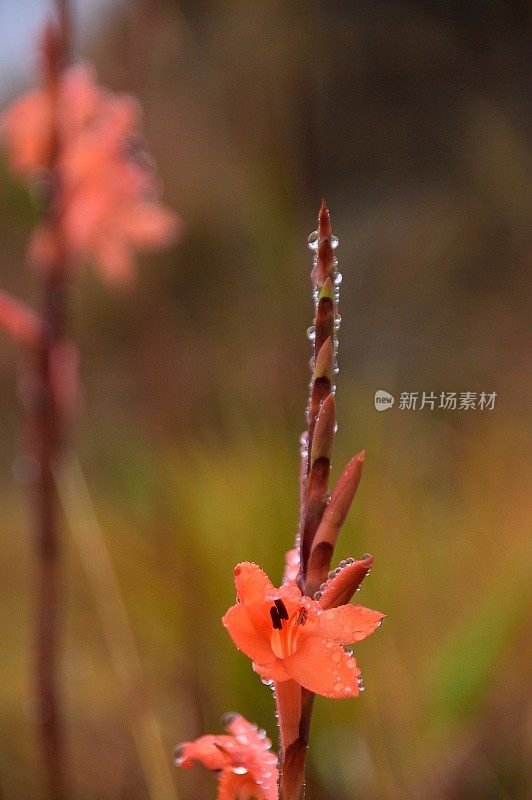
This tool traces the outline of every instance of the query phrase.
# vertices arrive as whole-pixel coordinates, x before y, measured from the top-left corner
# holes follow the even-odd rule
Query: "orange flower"
[[[235,567],[235,581],[237,592],[237,604],[229,609],[222,621],[237,647],[254,661],[254,669],[266,680],[280,682],[292,679],[313,693],[335,698],[358,696],[360,689],[360,671],[354,658],[342,645],[360,641],[370,635],[383,620],[384,614],[356,605],[344,605],[334,608],[325,608],[320,602],[303,595],[295,583],[289,582],[276,589],[262,570],[256,564],[245,562]]]
[[[176,766],[191,767],[194,762],[199,762],[209,769],[219,772],[219,783],[217,800],[247,800],[252,797],[258,800],[278,800],[278,778],[277,759],[274,753],[270,752],[271,744],[264,731],[259,729],[239,714],[227,714],[224,718],[224,724],[229,735],[205,735],[192,742],[186,742],[176,747],[175,758]]]
[[[12,170],[32,180],[51,167],[53,132],[55,128],[57,149],[54,165],[58,175],[61,194],[60,208],[61,244],[57,242],[53,233],[46,227],[38,228],[30,244],[30,257],[37,265],[47,267],[56,259],[59,247],[71,263],[86,259],[96,262],[107,279],[124,283],[132,277],[134,251],[167,246],[176,238],[183,227],[177,215],[158,203],[160,185],[152,162],[139,145],[141,114],[138,103],[132,97],[115,95],[96,85],[93,69],[86,64],[76,64],[63,72],[55,105],[48,90],[33,91],[14,102],[2,117],[0,126],[3,133]]]

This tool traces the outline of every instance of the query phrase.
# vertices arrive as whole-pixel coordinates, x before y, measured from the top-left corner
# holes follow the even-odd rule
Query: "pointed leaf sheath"
[[[329,211],[325,200],[322,201],[318,216],[318,243],[317,256],[312,275],[312,279],[315,286],[321,287],[327,278],[332,276],[334,267],[334,257],[332,243],[332,232]]]
[[[299,583],[304,588],[306,572],[312,541],[324,511],[330,467],[330,459],[336,425],[333,393],[334,389],[335,356],[337,347],[335,322],[336,314],[337,291],[334,286],[336,263],[333,253],[333,239],[329,213],[324,200],[318,214],[318,227],[312,239],[317,243],[311,246],[317,250],[312,275],[315,292],[314,349],[311,386],[307,412],[307,431],[302,451],[300,513],[300,557],[301,569]]]
[[[316,358],[323,345],[327,338],[333,335],[334,329],[334,313],[335,307],[334,288],[330,277],[327,277],[319,292],[316,313],[316,321],[315,328],[316,332],[315,343],[315,348]]]
[[[318,416],[310,454],[310,470],[307,483],[306,499],[301,542],[301,569],[302,575],[306,575],[307,566],[314,538],[326,506],[328,486],[336,420],[334,395],[330,394],[323,402]]]
[[[349,603],[355,593],[360,587],[362,582],[373,566],[374,560],[370,554],[365,554],[361,560],[349,559],[340,563],[339,567],[331,573],[329,578],[322,587],[316,597],[319,597],[320,606],[325,609],[330,609]]]
[[[329,570],[334,549],[341,527],[344,522],[356,492],[362,475],[365,459],[365,451],[362,451],[351,460],[340,477],[332,494],[331,499],[324,512],[320,523],[313,540],[307,571],[307,589],[309,594],[314,594],[325,579]]]
[[[332,337],[330,335],[325,341],[316,356],[316,360],[313,375],[313,380],[308,413],[308,419],[310,442],[313,438],[316,422],[321,405],[325,399],[331,392],[334,356]]]

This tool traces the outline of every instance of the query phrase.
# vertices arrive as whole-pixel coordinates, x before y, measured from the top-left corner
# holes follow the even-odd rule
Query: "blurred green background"
[[[322,195],[329,199],[342,274],[339,393],[339,422],[333,478],[352,454],[366,447],[367,469],[338,548],[338,559],[371,551],[377,560],[359,601],[388,613],[387,625],[356,649],[367,689],[358,701],[317,701],[309,763],[308,800],[523,800],[531,796],[530,605],[530,370],[530,191],[529,4],[524,2],[272,0],[131,0],[106,9],[105,21],[83,41],[82,55],[95,60],[101,84],[139,95],[145,111],[148,141],[165,181],[166,199],[187,221],[186,241],[161,256],[141,259],[135,288],[120,295],[102,285],[87,269],[72,300],[72,333],[80,344],[84,403],[75,437],[76,448],[109,550],[142,668],[124,635],[114,593],[97,597],[68,526],[64,525],[63,681],[73,799],[162,800],[215,797],[215,780],[200,769],[176,772],[170,764],[174,744],[220,728],[221,714],[237,709],[276,736],[272,699],[219,623],[234,598],[232,569],[237,560],[257,560],[277,582],[297,523],[298,438],[304,424],[310,348],[304,332],[312,317],[307,240]],[[0,338],[0,460],[1,523],[0,798],[41,798],[42,775],[32,713],[32,545],[21,464],[21,410],[17,401],[18,351]],[[24,264],[25,243],[37,212],[27,191],[11,179],[2,160],[0,201],[1,287],[31,301],[39,291]],[[494,411],[400,411],[397,400],[401,391],[497,392]],[[372,397],[382,387],[397,396],[393,410],[377,414]],[[163,755],[148,748],[160,735]],[[116,624],[115,656],[108,650]],[[79,526],[88,509],[79,505]]]

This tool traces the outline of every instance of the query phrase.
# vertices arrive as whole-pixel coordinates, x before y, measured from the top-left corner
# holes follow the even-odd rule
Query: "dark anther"
[[[296,620],[296,625],[303,625],[307,622],[308,613],[306,609],[302,608],[299,612],[297,617]]]
[[[282,624],[277,607],[275,605],[270,608],[270,612],[272,623],[274,629],[282,630]]]
[[[277,599],[274,601],[277,608],[279,617],[282,620],[288,620],[289,618],[288,613],[286,607],[284,603],[281,599]]]

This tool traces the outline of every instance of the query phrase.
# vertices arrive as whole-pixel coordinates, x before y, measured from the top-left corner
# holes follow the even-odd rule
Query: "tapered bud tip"
[[[334,289],[332,281],[330,277],[327,277],[322,286],[319,293],[319,301],[325,298],[332,300],[334,296]]]
[[[322,201],[318,216],[319,226],[319,237],[320,241],[324,239],[329,239],[332,234],[329,211],[326,202]]]
[[[366,456],[366,452],[367,451],[363,450],[362,451],[358,453],[356,457],[357,459],[360,463],[364,463],[365,461]]]
[[[46,71],[51,71],[55,66],[60,56],[61,39],[60,32],[56,24],[52,22],[48,22],[45,26],[42,34],[41,45],[41,51]]]
[[[334,394],[330,393],[325,399],[322,404],[319,414],[320,417],[327,417],[334,416],[336,411],[335,407],[336,403]]]

